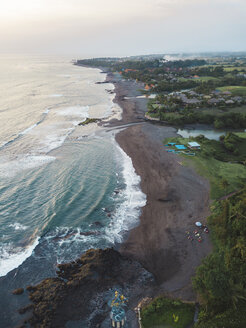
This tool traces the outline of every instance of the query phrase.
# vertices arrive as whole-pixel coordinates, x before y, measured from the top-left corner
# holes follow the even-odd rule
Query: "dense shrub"
[[[194,287],[199,294],[207,311],[200,314],[199,322],[195,327],[204,328],[242,328],[246,327],[246,318],[245,311],[241,312],[246,306],[246,227],[245,223],[246,217],[246,187],[244,190],[229,199],[217,203],[212,215],[209,219],[209,225],[212,231],[212,238],[214,242],[214,251],[203,261],[201,266],[197,270],[193,282]]]

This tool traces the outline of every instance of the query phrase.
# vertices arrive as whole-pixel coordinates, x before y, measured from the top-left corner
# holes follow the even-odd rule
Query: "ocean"
[[[121,110],[113,101],[114,96],[111,91],[115,88],[112,84],[95,84],[105,80],[105,76],[100,70],[75,66],[67,58],[31,56],[12,56],[0,55],[0,88],[1,92],[0,103],[0,276],[4,277],[14,269],[16,280],[20,274],[23,286],[33,284],[50,275],[54,275],[57,264],[77,259],[86,249],[98,247],[105,248],[121,242],[124,234],[138,223],[141,207],[145,205],[146,198],[140,189],[140,178],[135,172],[131,160],[117,144],[114,137],[115,131],[107,131],[107,127],[99,127],[95,124],[81,127],[77,124],[89,117],[108,119],[113,116],[120,118]],[[7,318],[2,318],[0,309],[0,318],[6,323]]]

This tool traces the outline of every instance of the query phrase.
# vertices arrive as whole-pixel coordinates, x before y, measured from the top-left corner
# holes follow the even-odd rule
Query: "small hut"
[[[189,148],[191,149],[195,149],[199,150],[201,148],[200,144],[199,144],[196,142],[188,142]]]

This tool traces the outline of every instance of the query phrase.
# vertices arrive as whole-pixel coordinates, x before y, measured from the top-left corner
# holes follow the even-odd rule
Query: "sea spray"
[[[5,275],[12,270],[18,267],[29,257],[30,257],[33,251],[38,244],[39,242],[39,238],[36,238],[32,244],[27,246],[25,249],[21,248],[14,248],[13,245],[9,244],[0,246],[0,276],[4,276]],[[15,249],[15,252],[13,252],[13,249]]]
[[[111,243],[117,242],[121,242],[124,232],[128,231],[137,225],[138,223],[142,207],[146,205],[146,195],[141,191],[140,184],[141,180],[140,176],[136,174],[131,158],[117,145],[118,160],[122,167],[122,175],[125,187],[119,197],[121,198],[121,203],[117,207],[114,215],[110,225],[105,232],[108,239]]]

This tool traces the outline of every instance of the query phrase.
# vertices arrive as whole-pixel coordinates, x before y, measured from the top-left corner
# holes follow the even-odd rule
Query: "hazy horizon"
[[[122,56],[170,53],[228,52],[246,51],[246,37],[244,32],[246,29],[246,2],[242,0],[151,0],[124,0],[107,0],[103,1],[95,0],[72,0],[68,1],[62,0],[11,0],[0,4],[0,53],[40,54],[90,57],[107,56]]]

